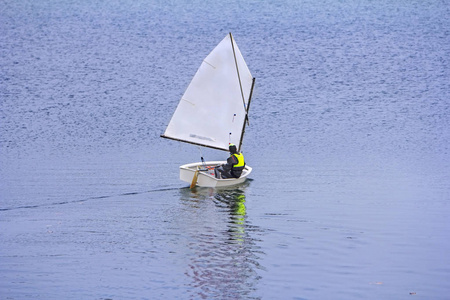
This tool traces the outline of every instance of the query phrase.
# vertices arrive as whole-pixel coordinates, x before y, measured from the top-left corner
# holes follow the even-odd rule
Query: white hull
[[[191,184],[194,177],[195,172],[199,169],[197,181],[196,185],[202,187],[223,187],[235,185],[242,183],[246,180],[252,169],[251,167],[246,165],[240,178],[221,179],[215,178],[214,169],[209,170],[205,170],[204,164],[207,166],[216,166],[227,163],[225,161],[209,161],[211,162],[200,163],[202,162],[188,164],[180,166],[180,179]]]

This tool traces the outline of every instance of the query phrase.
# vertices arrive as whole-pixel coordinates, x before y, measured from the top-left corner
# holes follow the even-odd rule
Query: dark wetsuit
[[[241,176],[242,172],[245,167],[244,156],[240,153],[234,153],[227,159],[227,163],[217,168],[215,173],[217,178],[238,178]]]

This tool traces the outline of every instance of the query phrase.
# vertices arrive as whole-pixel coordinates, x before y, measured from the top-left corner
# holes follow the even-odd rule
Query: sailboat
[[[229,151],[229,144],[235,144],[240,153],[246,126],[249,124],[248,115],[255,81],[231,33],[229,33],[212,51],[203,61],[183,95],[162,137],[178,141],[225,151]],[[205,162],[202,156],[201,161],[180,166],[180,179],[191,184],[191,188],[196,186],[205,187],[222,187],[240,184],[246,180],[252,171],[251,167],[246,165],[241,176],[237,178],[221,179],[214,177],[214,167],[219,166],[227,161],[213,161]]]

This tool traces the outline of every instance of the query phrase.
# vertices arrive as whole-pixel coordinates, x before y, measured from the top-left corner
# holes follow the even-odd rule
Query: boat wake
[[[169,187],[165,188],[162,188],[145,191],[133,192],[124,193],[111,195],[98,196],[85,198],[84,199],[72,200],[57,202],[41,204],[33,205],[27,205],[12,207],[4,208],[0,208],[0,212],[3,211],[9,211],[21,209],[31,209],[43,207],[49,207],[61,205],[81,203],[94,200],[107,199],[107,198],[120,197],[145,194],[148,193],[162,192],[174,190],[179,190],[181,187]]]

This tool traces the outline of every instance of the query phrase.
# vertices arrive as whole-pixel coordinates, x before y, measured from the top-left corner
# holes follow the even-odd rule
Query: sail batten
[[[203,61],[181,99],[162,137],[193,144],[227,151],[229,143],[240,145],[247,116],[247,108],[249,99],[245,99],[244,95],[250,95],[253,82],[253,78],[235,41],[230,32]]]

